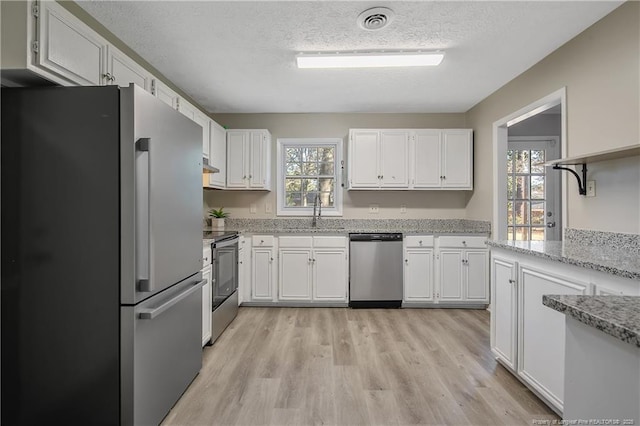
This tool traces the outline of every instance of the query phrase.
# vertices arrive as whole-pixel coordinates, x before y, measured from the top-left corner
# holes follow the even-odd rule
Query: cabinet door
[[[270,166],[269,162],[268,147],[268,139],[266,134],[262,131],[250,131],[249,134],[249,176],[248,176],[249,188],[260,189],[265,189],[267,181],[267,170]]]
[[[465,300],[489,303],[489,259],[488,250],[466,250],[464,267],[465,275]]]
[[[352,131],[350,139],[349,150],[349,176],[350,188],[376,188],[380,185],[378,160],[379,152],[379,131]]]
[[[89,86],[103,84],[106,73],[104,61],[107,45],[106,41],[100,37],[91,29],[55,2],[44,1],[39,3],[40,7],[40,16],[37,20],[40,52],[36,56],[38,65],[67,79],[72,83]]]
[[[210,124],[209,124],[211,120],[205,115],[199,111],[195,110],[193,121],[200,125],[202,129],[202,137],[203,157],[208,159],[210,151],[210,140],[209,136]]]
[[[122,87],[128,87],[130,83],[134,83],[145,90],[150,92],[151,84],[151,75],[143,68],[127,56],[112,46],[108,46],[107,53],[107,68],[111,78],[106,84],[113,84]]]
[[[248,133],[244,131],[237,131],[229,130],[227,133],[227,167],[226,186],[229,188],[247,188],[247,175],[245,165],[248,158]]]
[[[226,130],[215,122],[210,120],[210,131],[209,133],[210,143],[209,164],[219,169],[220,173],[212,173],[208,174],[209,184],[210,187],[220,188],[224,188],[226,184]]]
[[[517,263],[513,261],[494,257],[492,260],[491,298],[491,346],[492,352],[508,366],[515,371],[516,367],[516,343],[517,318],[516,279]]]
[[[252,275],[251,279],[252,283],[252,300],[258,300],[271,301],[274,299],[273,286],[274,263],[273,249],[269,248],[252,248],[252,260],[251,264],[252,268]]]
[[[441,250],[439,256],[440,256],[439,269],[440,280],[439,299],[443,301],[459,301],[463,300],[463,293],[462,289],[463,279],[463,272],[462,268],[463,264],[463,254],[462,250],[456,250],[448,249],[446,250]]]
[[[440,151],[441,143],[441,130],[421,130],[416,132],[413,140],[412,187],[417,188],[439,188],[441,185],[441,172],[440,168],[441,160],[441,155]]]
[[[380,162],[381,187],[398,188],[408,188],[409,179],[408,172],[409,133],[406,131],[394,131],[384,130],[380,132]]]
[[[324,249],[313,251],[313,299],[319,301],[326,301],[347,302],[347,297],[348,267],[346,249]]]
[[[211,340],[211,330],[212,300],[211,296],[212,286],[211,267],[203,270],[202,274],[203,278],[206,282],[202,288],[202,346],[204,346]]]
[[[563,277],[552,275],[540,269],[521,264],[518,280],[519,303],[518,332],[518,375],[546,398],[551,403],[561,411],[563,407],[564,393],[565,333],[565,315],[543,305],[542,300],[543,295],[550,294],[583,295],[588,294],[589,285]]]
[[[433,279],[433,249],[407,249],[405,252],[404,292],[404,300],[408,302],[422,302],[434,300]]]
[[[442,188],[472,189],[472,173],[473,169],[472,158],[472,134],[471,130],[462,129],[458,130],[455,129],[451,130],[444,130],[442,138]]]
[[[312,256],[311,249],[279,249],[279,300],[302,300],[306,301],[311,300],[311,272]]]
[[[156,97],[169,106],[174,109],[177,109],[178,97],[177,93],[175,92],[159,80],[155,78],[152,83],[153,88],[152,92]]]

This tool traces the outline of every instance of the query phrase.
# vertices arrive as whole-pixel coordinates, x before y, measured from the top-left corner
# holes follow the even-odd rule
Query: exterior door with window
[[[554,171],[541,164],[547,161],[559,158],[560,145],[557,138],[545,137],[510,137],[508,141],[507,158],[507,236],[509,240],[560,240],[562,227],[560,221],[560,175]]]

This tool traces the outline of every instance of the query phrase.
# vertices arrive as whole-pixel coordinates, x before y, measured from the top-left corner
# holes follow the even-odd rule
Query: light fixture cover
[[[421,51],[410,51],[408,52],[368,52],[364,53],[354,52],[309,53],[301,53],[296,56],[298,68],[359,68],[382,67],[403,67],[426,66],[435,66],[440,64],[444,57],[444,52],[440,51],[423,52]]]

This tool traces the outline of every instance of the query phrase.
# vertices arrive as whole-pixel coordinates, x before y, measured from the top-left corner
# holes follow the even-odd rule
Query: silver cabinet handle
[[[135,200],[135,214],[136,232],[135,243],[136,251],[135,255],[136,271],[136,278],[138,286],[138,291],[145,292],[150,292],[154,290],[154,282],[152,274],[151,263],[150,237],[151,235],[151,213],[149,209],[150,189],[150,167],[151,147],[150,138],[141,138],[136,141],[135,146],[136,153],[134,178],[136,195]]]
[[[155,308],[141,309],[138,313],[139,319],[153,319],[169,309],[173,306],[192,294],[201,288],[206,282],[206,280],[202,280],[197,283],[187,290],[181,293],[175,297]]]

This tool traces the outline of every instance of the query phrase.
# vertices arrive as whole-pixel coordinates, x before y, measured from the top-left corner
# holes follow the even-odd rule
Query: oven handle
[[[213,244],[213,248],[221,248],[229,246],[236,244],[239,244],[239,237],[234,237],[234,238],[217,243],[215,241]]]
[[[173,306],[192,294],[197,291],[208,281],[202,280],[197,283],[187,290],[181,293],[177,296],[171,299],[166,302],[155,308],[145,309],[141,309],[139,312],[139,319],[153,319],[160,315],[169,309]]]

